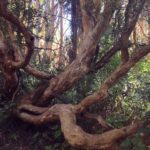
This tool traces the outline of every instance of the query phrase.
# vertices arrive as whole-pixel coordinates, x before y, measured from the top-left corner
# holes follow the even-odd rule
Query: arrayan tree
[[[32,56],[34,52],[34,40],[35,38],[22,21],[11,12],[8,6],[9,5],[6,0],[0,0],[0,15],[1,19],[0,38],[0,68],[4,78],[4,88],[10,100],[14,100],[16,92],[18,87],[19,81],[17,74],[17,72],[21,69],[33,76],[37,77],[37,78],[46,80],[46,83],[39,85],[36,89],[29,93],[22,96],[18,102],[15,112],[16,116],[24,121],[37,125],[45,124],[56,121],[60,121],[62,131],[67,142],[74,147],[89,149],[103,149],[112,147],[117,145],[118,140],[125,138],[135,133],[141,127],[147,124],[146,120],[134,121],[127,126],[117,129],[112,129],[101,116],[97,116],[93,114],[86,113],[87,108],[94,104],[107,99],[109,89],[114,86],[116,82],[128,72],[136,63],[150,52],[150,44],[148,41],[146,45],[140,46],[134,46],[130,49],[131,43],[129,38],[134,29],[145,3],[149,0],[128,0],[122,4],[122,1],[116,0],[108,0],[104,1],[98,0],[80,0],[77,6],[79,12],[77,15],[81,18],[80,33],[76,34],[74,41],[78,43],[76,47],[77,48],[75,56],[72,61],[63,72],[55,76],[43,72],[31,67],[30,62]],[[121,62],[118,66],[103,82],[100,86],[98,91],[84,98],[77,104],[55,104],[51,103],[55,97],[62,94],[73,87],[83,76],[96,72],[105,67],[116,54],[116,53],[120,53]],[[110,48],[106,51],[104,55],[98,57],[96,61],[94,60],[97,56],[97,46],[101,38],[108,30],[114,19],[117,14],[118,8],[122,5],[124,5],[124,10],[122,14],[123,20],[120,25],[120,31],[119,31],[116,39]],[[76,122],[76,117],[81,114],[84,114],[89,117],[93,118],[99,122],[103,128],[107,128],[107,131],[101,134],[90,134],[85,132]],[[26,49],[22,52],[20,47],[15,43],[16,35],[16,31],[20,32],[23,38],[23,43]],[[3,27],[7,27],[7,33],[4,33]]]

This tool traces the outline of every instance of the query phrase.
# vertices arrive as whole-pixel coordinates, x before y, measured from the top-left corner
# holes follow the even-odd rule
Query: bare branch
[[[142,11],[142,9],[144,5],[146,0],[142,1],[144,0],[138,0],[138,2],[135,0],[130,0],[128,4],[126,10],[125,15],[126,13],[125,18],[125,23],[123,29],[122,27],[122,32],[120,37],[118,41],[113,44],[112,48],[110,48],[106,54],[96,63],[95,70],[101,69],[103,67],[110,61],[111,57],[115,55],[117,51],[119,51],[121,48],[124,52],[125,51],[123,55],[125,54],[125,56],[123,56],[125,59],[126,62],[128,60],[128,56],[127,47],[129,44],[129,37],[131,34],[135,26],[141,11]],[[134,14],[134,17],[130,15],[130,14]],[[132,4],[130,7],[130,3]],[[134,9],[135,8],[137,9]]]
[[[8,65],[10,65],[14,68],[23,68],[28,65],[29,62],[31,58],[34,48],[34,38],[31,33],[30,33],[22,22],[12,13],[7,10],[7,6],[5,4],[4,6],[5,0],[2,0],[0,3],[0,16],[9,21],[16,26],[19,30],[24,36],[27,46],[28,49],[26,55],[25,53],[25,57],[24,60],[20,61],[21,62],[8,61]]]
[[[141,121],[137,122],[125,127],[123,127],[119,129],[114,129],[101,134],[91,134],[87,133],[76,124],[76,106],[70,105],[57,104],[48,109],[47,111],[42,114],[38,115],[35,115],[27,113],[24,111],[23,113],[23,108],[21,108],[20,109],[19,117],[25,121],[31,122],[32,123],[38,125],[49,122],[53,121],[60,120],[61,124],[61,128],[65,138],[68,142],[70,144],[75,147],[83,148],[88,149],[102,149],[111,147],[118,139],[123,138],[124,138],[135,133],[139,128],[143,126],[143,122]],[[33,109],[37,109],[39,108],[34,108],[33,106]],[[24,108],[27,108],[26,105]]]
[[[103,118],[102,116],[95,114],[87,113],[87,112],[84,114],[82,115],[87,118],[96,120],[101,126],[107,129],[109,129],[114,128],[112,126],[107,123],[106,122]]]
[[[46,107],[39,107],[28,104],[23,104],[25,105],[18,106],[18,110],[23,112],[24,111],[35,115],[39,115],[42,114],[48,110],[48,108]]]
[[[28,65],[28,66],[25,67],[24,70],[26,72],[36,77],[36,78],[45,79],[50,79],[55,76],[53,75],[52,75],[43,71],[37,70],[37,69],[32,67]]]
[[[104,9],[104,13],[101,16],[98,22],[93,30],[92,30],[87,34],[85,38],[81,44],[79,48],[79,52],[80,52],[77,56],[77,58],[70,64],[66,70],[54,78],[50,80],[49,85],[49,86],[45,91],[42,96],[40,100],[42,104],[43,103],[47,101],[47,100],[55,97],[56,95],[61,93],[72,87],[79,79],[89,72],[93,58],[95,55],[96,46],[100,38],[107,28],[111,19],[113,11],[111,10],[113,9],[111,5],[110,5]]]
[[[106,98],[108,93],[107,93],[109,88],[110,88],[122,77],[136,64],[139,60],[150,52],[150,45],[143,47],[138,49],[132,54],[130,59],[125,63],[118,66],[116,70],[105,80],[101,86],[100,91],[89,96],[84,99],[78,104],[79,110],[81,109],[81,111],[86,108],[92,104],[102,100],[104,100],[104,98]]]
[[[101,149],[110,148],[118,139],[126,137],[135,133],[143,124],[143,122],[138,122],[125,127],[123,127],[119,129],[115,129],[105,132],[101,134],[91,134],[87,133],[76,124],[76,118],[74,112],[70,109],[67,108],[67,106],[64,108],[59,109],[61,110],[59,115],[61,124],[61,128],[65,138],[72,146],[81,148],[90,149]]]

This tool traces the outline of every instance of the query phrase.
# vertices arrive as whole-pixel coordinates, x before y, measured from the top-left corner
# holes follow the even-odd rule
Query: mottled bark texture
[[[17,52],[17,47],[13,47],[14,58],[10,58],[5,51],[9,49],[5,40],[1,35],[0,44],[1,69],[4,73],[7,89],[13,89],[17,81],[14,84],[16,71],[19,69],[23,69],[30,74],[36,77],[48,80],[47,84],[41,85],[36,89],[22,98],[17,108],[16,115],[21,119],[27,122],[37,125],[59,120],[61,125],[61,128],[65,138],[71,146],[89,149],[103,149],[115,146],[118,140],[133,134],[145,123],[141,121],[135,122],[125,127],[118,129],[113,129],[105,122],[103,118],[91,115],[86,116],[94,118],[104,127],[110,129],[110,130],[101,134],[90,134],[85,132],[76,122],[76,116],[81,113],[90,106],[95,103],[103,100],[107,97],[109,89],[122,77],[143,57],[150,52],[150,44],[133,51],[135,52],[129,55],[128,50],[129,38],[134,28],[146,0],[129,0],[125,12],[125,21],[122,27],[119,40],[115,42],[109,50],[93,66],[93,59],[95,58],[97,43],[98,45],[99,40],[106,31],[109,26],[116,8],[118,1],[113,0],[109,0],[102,2],[94,0],[80,0],[80,4],[82,15],[82,25],[83,29],[82,38],[80,38],[79,46],[77,51],[79,52],[73,61],[65,70],[65,71],[54,77],[46,73],[37,70],[31,67],[29,64],[34,48],[34,38],[21,21],[7,9],[7,4],[5,0],[0,0],[0,17],[1,17],[17,27],[19,31],[23,34],[27,47],[27,51],[24,57],[20,56]],[[98,70],[105,66],[118,51],[121,51],[122,62],[101,85],[100,89],[93,94],[84,98],[81,102],[76,105],[62,104],[56,104],[52,106],[42,107],[58,95],[73,87],[77,81],[87,74]],[[16,55],[19,59],[15,59]]]

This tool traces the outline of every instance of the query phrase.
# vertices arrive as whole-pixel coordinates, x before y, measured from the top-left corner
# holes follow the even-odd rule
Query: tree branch
[[[34,38],[31,33],[30,33],[22,22],[13,14],[7,10],[7,4],[5,5],[4,6],[5,0],[1,0],[0,5],[0,17],[2,17],[8,21],[9,21],[17,27],[19,31],[23,34],[27,45],[27,52],[26,52],[24,60],[20,61],[21,62],[8,61],[8,65],[10,65],[14,68],[19,69],[19,68],[23,68],[28,65],[29,62],[31,58],[34,48]]]
[[[138,2],[135,0],[130,0],[127,6],[125,13],[125,23],[122,29],[121,35],[118,41],[113,44],[113,45],[108,51],[96,64],[94,70],[97,71],[97,70],[102,68],[103,67],[109,62],[112,57],[113,56],[121,49],[124,51],[125,49],[125,53],[123,54],[124,59],[125,57],[125,61],[129,60],[128,59],[128,56],[126,50],[127,52],[126,48],[129,44],[129,37],[131,34],[135,26],[141,12],[144,5],[146,1],[147,0],[138,0]],[[132,15],[130,14],[134,14],[134,18]],[[124,55],[124,54],[127,56],[124,57]]]
[[[82,115],[87,118],[96,120],[102,127],[108,129],[112,129],[113,127],[107,123],[106,122],[102,117],[102,116],[95,114],[87,113],[87,112],[84,114]]]
[[[43,79],[47,79],[47,80],[52,78],[55,76],[53,75],[52,75],[43,71],[37,70],[37,69],[32,67],[29,65],[25,67],[24,70],[26,72],[36,77],[37,78]]]
[[[76,124],[76,116],[77,110],[75,107],[77,106],[70,105],[56,104],[50,108],[45,112],[43,114],[37,115],[30,114],[23,112],[21,112],[23,108],[20,109],[19,117],[25,121],[31,122],[32,123],[38,125],[45,123],[47,123],[53,121],[60,120],[61,124],[61,128],[65,138],[68,142],[70,144],[75,147],[77,147],[87,149],[102,149],[111,147],[118,139],[123,138],[124,138],[135,133],[139,128],[143,126],[144,122],[140,121],[119,129],[115,129],[105,132],[101,134],[91,134],[87,133]]]
[[[133,54],[132,54],[130,59],[125,63],[118,66],[116,70],[105,80],[101,86],[100,90],[98,91],[100,92],[94,93],[95,94],[89,96],[84,99],[78,104],[79,110],[79,112],[81,108],[81,111],[84,109],[97,102],[103,100],[107,97],[108,93],[108,89],[112,87],[115,83],[129,71],[139,60],[150,52],[150,45],[137,49]]]
[[[89,72],[91,64],[92,61],[95,55],[96,46],[100,38],[107,28],[111,19],[113,12],[112,8],[113,9],[111,5],[110,4],[108,8],[107,6],[104,10],[104,12],[101,16],[97,24],[96,25],[86,36],[79,48],[79,53],[74,61],[70,64],[66,70],[54,78],[50,80],[50,82],[49,86],[45,91],[43,94],[43,95],[40,100],[40,104],[43,103],[45,103],[48,99],[52,99],[53,98],[57,95],[65,91],[70,88],[82,77]]]
[[[84,33],[86,33],[87,34],[90,30],[92,26],[92,23],[90,18],[92,17],[88,14],[88,13],[86,9],[86,5],[88,5],[88,1],[84,0],[80,0],[80,4],[82,15],[82,24]]]

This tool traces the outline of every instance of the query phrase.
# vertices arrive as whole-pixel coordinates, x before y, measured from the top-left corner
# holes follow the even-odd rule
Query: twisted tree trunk
[[[138,49],[129,56],[127,44],[129,40],[129,37],[134,28],[144,4],[146,0],[129,0],[129,1],[126,7],[125,16],[125,20],[119,40],[113,44],[109,51],[94,64],[95,68],[93,70],[93,60],[95,56],[96,47],[99,41],[99,40],[106,31],[109,26],[116,8],[117,4],[116,0],[109,0],[104,2],[98,15],[97,14],[93,15],[94,8],[101,4],[99,2],[93,1],[80,0],[80,4],[82,12],[82,20],[83,30],[82,37],[79,48],[79,53],[74,61],[68,66],[64,72],[54,77],[51,76],[32,68],[29,64],[30,59],[32,55],[34,47],[34,39],[31,33],[28,31],[23,23],[7,9],[7,4],[5,0],[1,0],[0,5],[0,16],[2,17],[16,26],[24,36],[28,50],[24,57],[20,57],[20,59],[16,61],[16,59],[9,59],[5,60],[6,53],[4,51],[6,45],[3,39],[0,42],[1,43],[0,51],[1,56],[4,60],[1,63],[2,68],[11,69],[13,72],[10,72],[11,79],[6,73],[6,79],[8,78],[12,81],[15,72],[20,68],[37,77],[49,79],[48,80],[47,84],[40,86],[32,92],[21,99],[16,111],[16,115],[21,119],[36,125],[42,124],[59,120],[61,124],[61,128],[65,138],[71,146],[89,149],[104,149],[109,148],[115,145],[119,139],[124,138],[135,133],[138,129],[144,125],[144,121],[135,122],[125,127],[118,129],[111,129],[108,131],[101,134],[90,134],[85,132],[76,122],[76,116],[80,114],[93,104],[103,100],[107,97],[109,89],[122,77],[142,58],[150,52],[150,44]],[[86,97],[79,103],[75,105],[67,104],[57,104],[50,106],[42,107],[45,105],[59,94],[61,94],[75,85],[74,84],[85,75],[89,73],[97,70],[105,66],[116,53],[117,51],[121,51],[122,62],[101,85],[100,90]],[[109,127],[103,119],[100,119],[100,123],[105,127]]]

